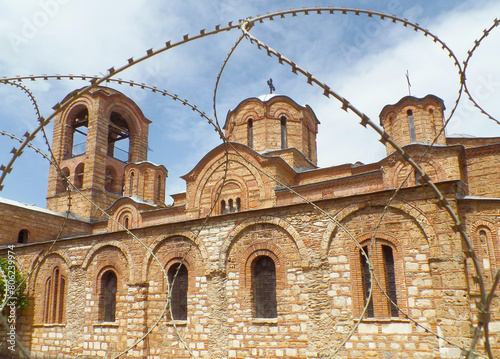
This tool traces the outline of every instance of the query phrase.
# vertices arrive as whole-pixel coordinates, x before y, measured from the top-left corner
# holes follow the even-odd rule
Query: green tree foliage
[[[23,276],[16,266],[12,262],[4,258],[0,258],[0,306],[3,306],[3,314],[9,309],[7,305],[13,301],[16,303],[17,310],[21,310],[27,308],[29,304],[29,300],[25,293],[26,284]],[[6,299],[9,299],[7,303],[3,304]],[[10,297],[10,299],[6,297],[7,293]]]

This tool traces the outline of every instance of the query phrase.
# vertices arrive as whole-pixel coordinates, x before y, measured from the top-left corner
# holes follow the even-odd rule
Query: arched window
[[[171,293],[171,307],[172,319],[177,320],[187,320],[187,303],[188,281],[188,273],[187,269],[185,265],[180,263],[176,263],[171,266],[168,271],[168,275],[169,285]]]
[[[410,108],[407,112],[408,122],[409,127],[410,137],[411,142],[416,142],[416,135],[414,121],[413,112]]]
[[[29,234],[28,230],[24,229],[23,228],[20,232],[19,230],[18,236],[17,243],[22,244],[28,243]]]
[[[88,109],[85,107],[79,110],[75,109],[77,112],[74,118],[71,122],[71,143],[70,147],[66,151],[65,158],[75,157],[84,154],[86,151],[86,147],[88,127]]]
[[[285,149],[287,146],[287,135],[286,130],[287,120],[285,116],[283,116],[280,118],[281,126],[281,149]]]
[[[394,252],[393,247],[386,242],[381,240],[377,240],[373,247],[369,241],[363,242],[362,247],[359,251],[361,282],[363,297],[362,307],[367,305],[366,316],[370,318],[399,317],[399,312],[397,307],[398,303],[398,291],[396,277],[396,270]],[[372,284],[369,262],[371,260],[373,267],[373,273],[388,296],[385,296],[374,280]],[[368,299],[370,296],[370,289],[373,292],[367,306]],[[374,307],[374,303],[379,303],[375,306]]]
[[[276,270],[274,261],[269,256],[259,256],[252,262],[252,282],[255,312],[255,318],[277,318],[276,286]]]
[[[130,173],[129,188],[129,196],[132,196],[133,195],[134,179],[135,175],[134,172],[132,172]]]
[[[253,148],[253,119],[249,119],[247,123],[247,128],[248,146],[251,148]]]
[[[233,204],[233,200],[231,199],[229,199],[228,202],[229,208],[229,212],[231,213],[235,212],[235,209]]]
[[[227,213],[226,203],[225,200],[222,200],[221,203],[221,214],[223,214]]]
[[[107,155],[115,158],[121,161],[125,162],[129,162],[129,146],[130,130],[127,122],[122,115],[116,112],[112,112],[110,118],[108,134],[108,144]],[[120,148],[116,146],[116,142],[120,142]]]
[[[238,196],[238,198],[236,198],[236,211],[239,212],[241,211],[241,200]]]
[[[85,167],[84,163],[79,163],[75,170],[75,177],[74,184],[76,188],[81,189],[83,188],[84,180],[84,171]]]
[[[65,293],[66,279],[60,272],[59,267],[55,267],[52,272],[52,275],[47,279],[45,287],[44,323],[62,323],[64,319],[64,312],[65,308],[64,304],[65,300]]]
[[[117,282],[117,276],[113,270],[108,270],[102,275],[101,280],[99,302],[99,307],[102,321],[107,322],[115,322],[116,304]]]
[[[158,175],[157,182],[158,182],[157,185],[157,200],[159,201],[161,198],[162,183],[162,179],[161,175]]]

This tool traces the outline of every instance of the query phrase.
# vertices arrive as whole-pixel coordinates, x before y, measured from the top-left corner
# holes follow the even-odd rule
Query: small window
[[[276,272],[274,260],[267,256],[259,256],[253,261],[252,276],[252,280],[254,301],[255,313],[256,318],[277,318],[276,285]]]
[[[171,293],[171,309],[172,319],[177,320],[187,320],[187,304],[188,282],[188,272],[186,266],[183,264],[178,263],[171,266],[168,271],[168,275],[169,285]]]
[[[160,201],[161,199],[162,183],[162,179],[161,175],[158,175],[157,180],[157,200]]]
[[[84,180],[84,173],[85,167],[84,163],[79,163],[75,170],[75,176],[74,185],[77,189],[81,189],[83,188]]]
[[[248,146],[251,148],[253,148],[253,119],[249,119],[247,123],[247,128]]]
[[[233,204],[233,200],[231,199],[230,198],[228,202],[229,208],[229,212],[231,213],[235,212],[235,209]]]
[[[108,270],[102,275],[101,280],[101,284],[99,302],[99,306],[101,314],[102,321],[107,322],[115,322],[116,305],[117,283],[117,276],[113,270]]]
[[[129,186],[129,196],[132,196],[133,195],[134,179],[135,175],[134,172],[132,172],[130,173]]]
[[[225,200],[222,200],[221,203],[221,214],[226,214],[227,212],[226,204]]]
[[[236,198],[236,210],[237,212],[241,212],[241,200],[238,196],[238,198]]]
[[[286,131],[287,120],[285,116],[282,116],[280,120],[281,124],[281,148],[284,149],[287,147],[287,129]]]
[[[407,112],[408,122],[409,127],[410,137],[411,142],[416,142],[416,137],[415,126],[414,121],[413,112],[410,108]]]
[[[21,244],[25,244],[28,243],[29,234],[28,230],[24,229],[20,231],[19,230],[18,236],[17,243]]]
[[[47,279],[45,287],[44,322],[49,324],[54,323],[63,323],[65,306],[64,308],[66,279],[60,272],[59,267],[55,267],[52,272],[52,275]]]

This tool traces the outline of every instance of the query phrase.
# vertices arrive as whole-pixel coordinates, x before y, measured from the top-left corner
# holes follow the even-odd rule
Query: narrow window
[[[255,312],[255,316],[258,318],[277,318],[276,285],[276,273],[274,261],[269,256],[260,256],[255,259],[253,265],[252,278]]]
[[[238,196],[238,198],[236,198],[236,211],[239,212],[241,211],[241,200]]]
[[[84,163],[79,163],[75,170],[75,179],[74,184],[76,188],[81,189],[83,188],[84,180],[84,173],[85,167]]]
[[[114,271],[108,270],[102,275],[101,280],[100,307],[102,314],[102,320],[105,322],[115,322],[116,304],[117,282],[117,277]]]
[[[386,291],[389,298],[388,302],[388,306],[390,309],[390,313],[391,317],[398,317],[399,313],[397,307],[397,292],[396,288],[395,267],[393,253],[391,246],[382,245],[384,264],[386,283]]]
[[[157,200],[159,201],[161,198],[162,180],[162,179],[161,175],[158,175],[157,183],[158,181],[157,188]]]
[[[130,176],[129,185],[129,196],[132,196],[133,192],[134,180],[134,176],[135,178],[134,172],[131,172]]]
[[[177,320],[187,320],[187,303],[188,281],[188,272],[186,266],[183,264],[178,263],[171,266],[168,272],[168,277],[171,294],[171,307],[172,319]]]
[[[416,142],[416,137],[414,121],[413,113],[411,109],[407,111],[408,122],[410,134],[410,138],[411,142]]]
[[[124,219],[124,221],[123,225],[125,228],[126,229],[130,228],[129,227],[129,218],[127,215]]]
[[[285,116],[282,116],[280,120],[281,120],[281,149],[285,149],[287,146],[286,141],[287,143],[287,139],[286,126],[287,121]]]
[[[251,148],[253,148],[253,120],[251,119],[249,119],[247,123],[247,128],[248,146]]]
[[[107,155],[123,162],[130,162],[129,155],[130,150],[129,149],[130,145],[129,141],[130,135],[130,130],[128,124],[124,118],[120,114],[116,112],[112,112],[110,117],[108,133],[108,144]],[[120,142],[121,148],[117,147],[115,143]]]
[[[64,304],[65,288],[66,282],[65,277],[61,275],[59,267],[55,267],[53,271],[51,276],[47,280],[45,288],[45,294],[44,319],[45,323],[62,323],[64,318]]]
[[[369,296],[370,298],[365,315],[369,318],[374,318],[373,297],[374,296],[370,297],[371,280],[371,276],[368,262],[367,257],[369,258],[368,246],[364,246],[360,251],[360,255],[362,275],[363,294],[364,300],[364,306],[366,306]]]
[[[67,158],[81,155],[86,152],[86,147],[88,128],[88,112],[87,107],[78,112],[71,124],[72,130],[72,135],[70,151],[71,153],[68,152],[65,157]]]
[[[24,229],[19,232],[18,237],[17,243],[22,244],[28,243],[28,240],[29,234],[28,230]]]
[[[231,199],[230,198],[228,202],[229,208],[229,212],[231,213],[235,212],[235,209],[233,205],[233,200]]]
[[[225,200],[222,200],[221,203],[221,214],[226,214],[227,212],[226,204]]]

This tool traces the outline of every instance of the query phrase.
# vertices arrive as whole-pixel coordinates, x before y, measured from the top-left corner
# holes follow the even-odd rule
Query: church
[[[228,113],[223,128],[227,141],[207,153],[182,179],[187,183],[185,192],[172,195],[173,204],[165,205],[167,167],[147,161],[149,121],[131,99],[111,88],[97,87],[75,100],[55,118],[52,149],[57,166],[50,166],[46,210],[0,198],[2,257],[7,246],[14,246],[20,271],[26,275],[30,306],[18,314],[16,330],[20,341],[34,358],[131,358],[155,359],[172,358],[458,358],[468,349],[478,314],[475,303],[480,296],[475,272],[459,233],[434,192],[388,142],[386,156],[373,164],[358,163],[318,168],[316,140],[319,121],[310,105],[300,105],[287,96],[272,94],[245,99]],[[380,110],[380,127],[418,163],[453,208],[473,242],[488,289],[500,265],[500,138],[447,137],[444,131],[444,102],[433,94],[420,98],[408,96]],[[491,350],[500,358],[500,300],[494,297],[489,326]],[[7,353],[6,340],[1,341],[0,352]],[[478,342],[477,353],[485,354],[482,341]]]

